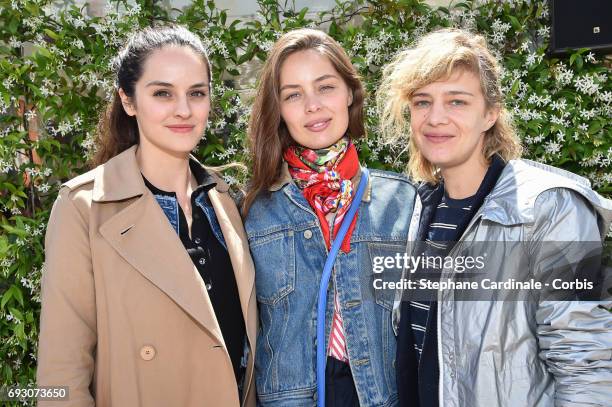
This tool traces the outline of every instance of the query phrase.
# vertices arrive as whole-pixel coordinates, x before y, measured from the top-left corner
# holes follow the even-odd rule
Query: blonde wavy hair
[[[487,47],[485,40],[482,36],[458,29],[442,29],[429,34],[420,39],[415,47],[402,51],[383,70],[382,80],[376,95],[377,105],[380,117],[381,132],[386,142],[393,143],[406,134],[409,140],[409,161],[407,171],[413,179],[437,184],[439,180],[439,169],[422,155],[410,134],[410,113],[408,108],[411,97],[419,89],[435,81],[447,79],[458,69],[464,70],[474,73],[479,78],[487,109],[499,109],[499,116],[493,126],[486,132],[483,147],[483,155],[489,161],[494,154],[498,154],[506,161],[520,157],[522,152],[520,141],[514,128],[511,116],[504,104],[504,96],[501,89],[500,68],[496,60]]]

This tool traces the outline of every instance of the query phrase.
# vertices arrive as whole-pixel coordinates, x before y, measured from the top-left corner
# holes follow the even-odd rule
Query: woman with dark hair
[[[316,30],[302,29],[284,34],[274,45],[263,69],[252,113],[249,132],[253,164],[251,185],[244,202],[245,223],[256,271],[257,297],[261,319],[255,365],[258,400],[262,406],[304,406],[324,402],[326,406],[395,406],[397,402],[394,364],[396,342],[391,326],[392,290],[372,292],[373,256],[385,247],[405,247],[415,190],[404,176],[371,169],[363,198],[355,198],[355,190],[361,190],[361,180],[368,178],[366,170],[361,167],[353,141],[365,135],[363,116],[364,93],[359,77],[342,47],[326,34]],[[320,284],[326,259],[335,239],[341,242],[340,251],[335,260],[331,282]],[[326,318],[318,317],[318,294],[321,286],[322,293],[328,292],[326,302],[321,302]],[[321,353],[323,369],[315,369],[316,348],[323,345],[325,354]],[[317,341],[317,325],[324,323],[324,337]],[[325,378],[324,399],[316,388]],[[350,211],[357,204],[357,216],[350,221]],[[348,226],[347,234],[342,238],[339,231]]]
[[[211,71],[202,41],[182,27],[148,28],[134,34],[115,60],[116,93],[101,121],[97,142],[96,168],[65,183],[53,207],[46,235],[37,380],[39,386],[68,386],[70,406],[98,405],[103,406],[227,406],[254,405],[253,356],[257,326],[257,314],[253,285],[253,268],[241,219],[224,181],[189,155],[204,134],[210,107]]]

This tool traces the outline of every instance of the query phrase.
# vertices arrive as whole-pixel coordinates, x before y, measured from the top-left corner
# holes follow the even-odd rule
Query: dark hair
[[[243,212],[245,216],[256,197],[262,192],[266,191],[280,176],[283,151],[294,143],[280,114],[280,73],[282,65],[292,53],[307,50],[314,50],[327,57],[353,94],[352,103],[349,107],[349,120],[347,134],[353,140],[365,136],[363,107],[364,101],[364,90],[358,74],[342,46],[324,32],[312,29],[298,29],[285,34],[276,41],[263,67],[251,115],[248,132],[252,165],[252,176],[249,189],[243,203]]]
[[[133,98],[136,82],[140,79],[145,61],[153,51],[160,49],[166,46],[187,46],[201,56],[205,64],[210,86],[212,81],[210,64],[205,47],[199,38],[182,26],[165,26],[163,27],[150,27],[137,31],[130,36],[125,46],[112,61],[112,68],[116,75],[114,93],[110,102],[100,118],[95,143],[95,154],[92,161],[93,167],[101,164],[134,145],[139,143],[139,133],[136,118],[128,115],[124,110],[118,91],[122,89],[128,97]]]

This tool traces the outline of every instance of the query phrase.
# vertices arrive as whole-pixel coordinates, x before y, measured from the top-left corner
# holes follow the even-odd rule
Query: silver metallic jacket
[[[612,314],[604,308],[612,308],[610,295],[603,301],[453,301],[453,290],[440,290],[438,294],[437,321],[438,354],[440,370],[439,405],[444,407],[545,406],[612,406]],[[526,160],[511,160],[505,167],[497,183],[469,224],[453,251],[475,256],[483,252],[483,242],[497,242],[494,252],[504,254],[491,261],[499,261],[501,279],[508,277],[513,270],[527,270],[535,275],[545,267],[552,267],[560,256],[550,253],[550,246],[541,242],[601,242],[608,232],[612,218],[612,202],[592,191],[588,180],[563,170]],[[408,241],[413,243],[418,228],[421,204],[417,195]],[[393,315],[394,329],[398,328],[401,293],[397,293]],[[453,270],[443,270],[442,279],[452,278]],[[478,253],[469,252],[472,242],[478,242]]]

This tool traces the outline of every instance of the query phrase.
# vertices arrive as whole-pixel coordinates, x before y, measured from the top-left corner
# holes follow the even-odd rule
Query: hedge
[[[33,383],[35,379],[41,272],[44,257],[43,240],[49,213],[61,182],[87,170],[87,160],[92,154],[95,125],[114,87],[108,64],[133,28],[168,22],[183,24],[199,35],[208,47],[214,72],[213,98],[214,112],[210,119],[205,139],[194,154],[210,166],[246,160],[245,136],[256,71],[276,38],[288,30],[300,27],[320,27],[343,44],[363,78],[367,90],[366,117],[369,137],[358,145],[361,157],[369,167],[403,171],[407,158],[405,144],[387,146],[377,138],[377,117],[373,95],[380,77],[380,67],[399,50],[433,29],[452,26],[467,28],[484,34],[504,67],[503,81],[508,106],[514,115],[528,158],[551,164],[588,177],[597,191],[608,197],[612,196],[612,137],[610,126],[612,91],[609,62],[587,49],[576,50],[561,58],[546,55],[550,36],[550,13],[546,2],[521,0],[507,1],[464,1],[448,7],[432,7],[419,0],[338,1],[332,10],[320,13],[292,9],[286,1],[260,0],[257,17],[247,20],[232,20],[211,1],[197,0],[184,10],[166,9],[158,1],[110,1],[104,17],[88,17],[85,6],[66,5],[59,9],[47,0],[0,0],[0,385]],[[227,173],[229,183],[243,182],[249,174]]]

